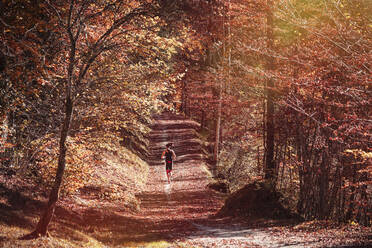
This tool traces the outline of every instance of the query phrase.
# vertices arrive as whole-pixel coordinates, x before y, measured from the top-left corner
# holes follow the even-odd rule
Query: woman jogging
[[[171,179],[171,175],[173,162],[176,158],[176,154],[175,153],[172,149],[173,144],[172,143],[168,143],[167,145],[166,143],[166,148],[163,152],[161,156],[162,160],[163,159],[165,158],[166,172],[168,180],[168,183],[170,183]]]

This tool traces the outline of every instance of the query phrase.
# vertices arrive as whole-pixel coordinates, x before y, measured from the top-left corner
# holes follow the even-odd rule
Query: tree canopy
[[[371,161],[371,58],[372,6],[370,0],[188,0],[184,1],[154,0],[72,0],[68,1],[54,0],[2,0],[0,4],[0,152],[1,168],[11,172],[26,171],[50,191],[48,207],[35,230],[28,238],[45,235],[59,195],[68,194],[84,186],[91,176],[95,166],[103,161],[96,154],[114,144],[126,146],[145,161],[148,157],[148,134],[154,114],[166,111],[176,111],[201,123],[200,133],[205,142],[209,162],[216,175],[233,192],[254,180],[270,181],[271,188],[283,192],[290,208],[306,219],[331,219],[339,221],[356,221],[366,225],[371,224]]]

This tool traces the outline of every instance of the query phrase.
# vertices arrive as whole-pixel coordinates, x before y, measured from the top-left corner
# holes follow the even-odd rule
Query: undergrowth
[[[120,144],[120,137],[112,133],[80,133],[72,136],[67,142],[68,148],[66,172],[61,190],[61,197],[58,203],[55,216],[50,225],[50,236],[27,241],[17,239],[22,236],[33,231],[39,219],[40,214],[54,178],[57,165],[57,139],[49,137],[34,142],[34,163],[26,168],[19,169],[16,174],[10,176],[0,175],[0,247],[8,248],[15,247],[54,247],[93,248],[107,247],[103,240],[110,240],[110,231],[102,228],[98,234],[89,229],[96,224],[87,224],[86,221],[97,221],[111,213],[109,209],[115,207],[122,211],[139,211],[140,201],[135,197],[144,187],[146,183],[149,169],[148,164],[131,151]]]

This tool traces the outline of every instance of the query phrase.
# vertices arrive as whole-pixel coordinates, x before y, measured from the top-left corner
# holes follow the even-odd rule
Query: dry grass
[[[79,248],[77,247],[86,248],[102,248],[106,246],[92,237],[86,234],[80,232],[72,229],[70,233],[64,233],[65,238],[60,238],[51,236],[49,237],[41,237],[37,239],[31,240],[19,240],[18,238],[30,232],[32,229],[27,229],[14,226],[9,226],[2,224],[0,226],[1,232],[0,241],[0,247],[7,248],[18,248],[39,247],[43,247],[50,248],[48,247],[69,248]]]
[[[127,224],[138,226],[130,217],[130,213],[138,211],[140,202],[135,196],[143,190],[146,183],[148,174],[148,165],[134,154],[120,145],[110,143],[110,150],[102,149],[100,155],[102,163],[94,166],[94,170],[91,176],[92,180],[77,192],[71,195],[62,197],[57,206],[54,218],[49,227],[50,237],[43,237],[33,240],[18,240],[22,236],[31,232],[35,227],[46,200],[41,191],[38,193],[32,190],[38,187],[22,180],[20,176],[6,177],[0,175],[0,246],[5,248],[20,247],[24,248],[33,247],[56,247],[87,248],[114,247],[110,245],[113,235],[118,235],[118,230]],[[127,230],[123,229],[123,243],[118,247],[138,247],[135,241],[128,241],[130,236],[126,234]],[[157,241],[153,244],[142,241],[140,246],[147,247],[166,247],[165,242]],[[126,217],[121,216],[125,213]]]

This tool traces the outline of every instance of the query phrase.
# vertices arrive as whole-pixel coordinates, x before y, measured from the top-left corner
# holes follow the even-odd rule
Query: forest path
[[[147,247],[153,247],[156,242],[165,241],[164,247],[219,247],[224,248],[243,247],[294,248],[317,247],[366,247],[364,246],[343,246],[347,243],[357,241],[358,235],[347,241],[343,240],[346,233],[336,233],[340,230],[316,230],[309,232],[294,228],[290,221],[283,220],[283,222],[266,220],[251,221],[247,223],[240,219],[218,218],[213,217],[223,205],[224,197],[207,186],[210,181],[208,172],[203,161],[203,156],[200,142],[195,131],[200,125],[179,115],[169,114],[156,115],[150,136],[150,150],[151,150],[149,179],[146,188],[138,196],[141,201],[141,215],[143,226],[142,238],[138,237],[137,241],[153,242]],[[165,144],[170,142],[174,143],[174,149],[177,156],[173,169],[172,182],[168,184],[163,162],[160,158],[162,152],[165,148]]]
[[[223,196],[207,187],[210,181],[209,176],[204,164],[200,142],[195,131],[198,127],[198,123],[188,120],[181,116],[172,114],[163,114],[156,117],[150,135],[150,146],[151,150],[149,179],[146,188],[139,196],[141,203],[141,214],[149,223],[144,229],[153,234],[152,239],[164,239],[172,245],[169,247],[277,247],[270,234],[260,229],[243,228],[240,224],[227,223],[228,219],[217,219],[213,217],[223,204]],[[165,148],[165,143],[173,142],[177,158],[174,162],[172,180],[170,185],[167,181],[164,165],[160,157],[162,152]],[[290,245],[286,247],[301,247]]]
[[[204,169],[203,158],[200,141],[197,136],[195,129],[199,127],[198,123],[187,119],[182,116],[173,114],[164,114],[156,116],[150,135],[150,153],[151,151],[149,179],[144,191],[138,196],[141,201],[141,214],[153,224],[152,228],[159,231],[156,232],[168,240],[174,240],[180,237],[185,237],[198,230],[194,223],[206,220],[220,209],[223,203],[222,197],[217,193],[209,189],[207,185],[209,182],[207,170]],[[172,179],[171,183],[168,183],[165,171],[164,162],[160,158],[165,145],[170,142],[174,143],[174,150],[177,156],[173,166]]]

